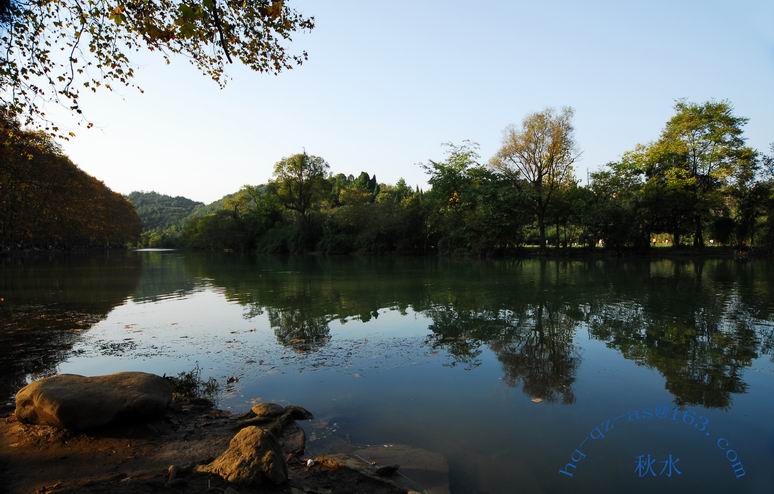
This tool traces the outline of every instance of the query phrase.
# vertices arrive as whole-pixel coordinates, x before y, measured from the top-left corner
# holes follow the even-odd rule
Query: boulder
[[[259,403],[252,406],[251,410],[256,417],[263,418],[272,418],[280,416],[285,410],[284,406],[274,403]]]
[[[281,484],[287,481],[288,476],[287,468],[280,445],[272,434],[255,426],[249,426],[241,430],[232,438],[226,451],[209,464],[197,467],[197,472],[211,473],[219,476],[228,482],[245,486],[261,485],[266,479],[275,484]]]
[[[16,395],[16,416],[19,421],[30,424],[48,425],[60,428],[79,431],[111,425],[148,420],[163,415],[172,398],[172,387],[167,379],[153,374],[138,372],[122,372],[110,375],[90,377],[70,374],[61,374],[36,381],[22,388]]]

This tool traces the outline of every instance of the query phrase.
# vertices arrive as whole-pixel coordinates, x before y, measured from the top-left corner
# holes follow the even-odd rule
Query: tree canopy
[[[20,118],[24,124],[37,126],[54,135],[65,137],[70,135],[45,118],[45,104],[58,103],[77,115],[83,115],[79,97],[82,91],[112,90],[113,85],[134,86],[135,67],[131,54],[143,49],[156,53],[168,62],[174,54],[184,56],[205,75],[222,86],[226,81],[225,65],[235,60],[258,72],[277,73],[303,63],[307,58],[307,52],[289,52],[288,43],[295,32],[314,28],[314,20],[289,7],[284,0],[128,0],[53,0],[44,2],[33,0],[0,0],[0,106],[5,107],[12,118]]]
[[[80,170],[44,132],[22,131],[16,121],[0,117],[0,250],[98,247],[102,248],[117,247],[136,241],[141,228],[139,219],[132,205],[121,195],[112,191],[101,182]]]
[[[300,218],[305,221],[309,212],[318,204],[323,195],[323,185],[329,169],[328,163],[321,157],[307,155],[305,152],[281,159],[274,167],[274,179],[273,183],[277,197],[285,207],[298,213]]]
[[[524,181],[528,184],[528,190],[533,212],[537,219],[540,238],[539,245],[544,248],[546,244],[546,214],[558,194],[558,190],[572,185],[573,175],[573,165],[579,155],[575,141],[572,120],[574,109],[567,107],[558,113],[552,108],[528,115],[523,121],[520,128],[513,126],[506,129],[502,146],[491,162],[493,167],[506,177],[515,182]]]
[[[479,145],[469,141],[444,146],[445,154],[421,165],[428,174],[429,189],[412,188],[402,179],[395,184],[381,183],[367,171],[355,174],[333,173],[324,158],[300,153],[278,161],[272,181],[262,186],[249,186],[208,206],[199,206],[176,228],[143,240],[153,243],[209,249],[290,253],[313,251],[323,253],[407,253],[486,256],[515,252],[526,247],[563,249],[600,247],[614,250],[713,245],[774,250],[774,151],[763,153],[746,146],[743,134],[745,119],[737,115],[728,102],[691,103],[678,100],[657,141],[638,145],[591,175],[589,183],[581,186],[572,169],[579,152],[573,135],[572,110],[547,110],[529,115],[520,127],[507,129],[501,150],[487,162],[481,159]]]

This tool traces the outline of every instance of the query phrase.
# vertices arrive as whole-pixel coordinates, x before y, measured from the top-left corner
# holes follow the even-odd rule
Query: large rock
[[[25,386],[16,394],[16,417],[23,423],[48,425],[73,430],[85,430],[105,426],[151,419],[163,414],[171,400],[172,394],[171,384],[164,378],[156,375],[140,372],[122,372],[110,375],[90,377],[70,374],[63,374],[42,379]]]
[[[241,430],[232,438],[226,451],[224,452],[210,464],[197,467],[197,471],[215,474],[232,483],[247,486],[261,485],[266,479],[276,484],[281,484],[287,481],[287,468],[280,446],[272,434],[255,426],[249,426]]]
[[[278,417],[285,411],[285,407],[281,405],[274,403],[259,403],[252,406],[251,410],[256,417],[269,419]]]

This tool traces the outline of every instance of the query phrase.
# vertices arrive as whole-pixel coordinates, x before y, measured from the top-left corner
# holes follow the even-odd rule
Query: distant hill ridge
[[[154,192],[135,191],[129,194],[127,198],[135,208],[140,218],[144,231],[166,228],[180,223],[198,208],[205,207],[203,203],[181,196],[174,197]]]
[[[152,191],[134,191],[126,196],[130,203],[134,206],[141,221],[143,232],[165,230],[171,227],[180,228],[189,220],[207,216],[223,210],[228,202],[239,198],[240,194],[244,194],[243,189],[226,195],[208,204],[202,203],[183,196],[171,196]],[[256,190],[263,190],[266,185],[257,185]]]

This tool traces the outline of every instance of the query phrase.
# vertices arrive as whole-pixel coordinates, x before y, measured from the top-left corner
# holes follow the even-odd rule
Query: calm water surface
[[[426,259],[275,259],[193,255],[174,252],[139,252],[0,265],[0,392],[6,402],[25,381],[54,372],[97,374],[129,369],[174,374],[199,366],[223,385],[220,406],[242,411],[255,399],[301,404],[314,412],[317,420],[307,426],[311,452],[379,444],[404,444],[440,453],[449,461],[451,492],[673,492],[774,493],[774,266],[765,262],[638,260],[541,261],[537,260],[485,262]]]

